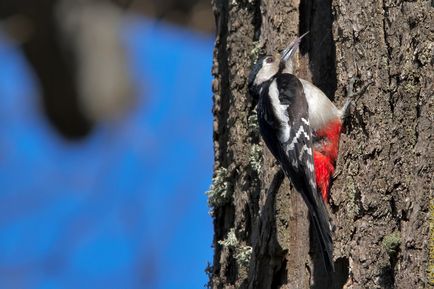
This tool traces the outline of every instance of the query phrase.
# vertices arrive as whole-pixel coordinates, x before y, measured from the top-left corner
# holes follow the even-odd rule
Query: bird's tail
[[[318,237],[318,240],[320,244],[321,254],[323,255],[324,263],[327,272],[334,272],[333,253],[333,244],[331,228],[329,217],[326,207],[320,195],[316,190],[316,186],[307,180],[307,175],[303,182],[298,178],[293,175],[291,170],[285,170],[288,166],[286,162],[282,167],[291,181],[297,191],[300,192],[308,208],[311,218],[311,222]],[[314,172],[312,174],[314,177]]]
[[[333,251],[333,245],[331,233],[330,223],[327,217],[328,215],[326,211],[325,206],[320,199],[321,204],[317,204],[318,206],[318,210],[310,210],[311,222],[317,235],[320,246],[320,250],[323,257],[325,267],[328,272],[334,272]]]

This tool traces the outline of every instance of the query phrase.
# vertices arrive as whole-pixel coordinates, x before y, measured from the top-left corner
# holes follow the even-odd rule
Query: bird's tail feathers
[[[331,232],[330,225],[329,221],[325,219],[326,216],[322,215],[318,216],[316,213],[311,211],[310,215],[311,217],[311,223],[314,227],[314,231],[316,232],[321,249],[321,253],[323,257],[325,267],[328,272],[334,272],[333,251],[333,246]]]

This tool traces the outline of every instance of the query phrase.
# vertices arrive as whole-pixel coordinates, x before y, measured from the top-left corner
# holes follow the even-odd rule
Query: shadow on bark
[[[300,50],[303,55],[308,54],[309,58],[309,68],[312,74],[312,82],[324,92],[332,101],[337,87],[336,62],[336,49],[332,33],[333,18],[330,0],[323,1],[319,0],[307,0],[300,3],[299,26],[299,36],[308,31],[310,32],[301,43]]]
[[[230,102],[222,98],[230,97],[231,93],[230,86],[230,77],[227,47],[228,27],[228,4],[224,1],[215,1],[218,6],[217,12],[215,12],[215,18],[217,30],[217,35],[216,48],[214,52],[217,55],[213,58],[217,60],[218,76],[216,71],[211,72],[216,76],[220,78],[220,88],[213,88],[214,92],[214,104],[220,106],[219,110],[220,114],[216,116],[219,123],[217,131],[214,131],[213,139],[220,143],[218,155],[221,156],[226,154],[228,150],[226,145],[229,139],[229,135],[227,132],[228,126],[227,122],[229,118],[229,108]],[[220,158],[224,167],[227,167],[229,158]],[[219,99],[216,99],[216,93],[219,89]],[[214,106],[214,113],[216,112],[216,108]]]
[[[258,241],[253,245],[254,251],[254,261],[252,259],[249,277],[250,282],[248,288],[266,288],[267,284],[272,284],[270,288],[278,288],[282,285],[287,283],[286,260],[286,250],[283,250],[277,239],[275,207],[275,201],[276,195],[285,177],[283,171],[279,170],[274,176],[267,193],[266,201],[263,207],[258,221],[257,230],[252,234],[256,234],[253,239]]]

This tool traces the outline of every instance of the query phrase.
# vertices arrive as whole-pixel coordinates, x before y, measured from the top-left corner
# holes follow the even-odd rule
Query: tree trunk
[[[215,174],[209,193],[209,202],[214,220],[214,264],[209,268],[211,288],[424,288],[429,286],[428,274],[429,206],[432,184],[432,107],[433,35],[431,29],[433,10],[429,1],[354,1],[308,0],[304,1],[264,0],[215,0],[213,4],[217,27],[217,34],[213,65]],[[302,42],[300,52],[296,60],[296,75],[310,80],[319,87],[336,103],[342,105],[349,79],[357,78],[356,89],[369,81],[373,83],[356,103],[347,122],[341,139],[340,152],[328,207],[334,223],[334,256],[336,272],[330,276],[325,272],[320,259],[315,239],[311,239],[307,209],[299,194],[293,190],[260,138],[256,120],[255,101],[247,94],[247,79],[251,66],[259,51],[267,52],[280,51],[296,36],[307,31],[311,31]]]

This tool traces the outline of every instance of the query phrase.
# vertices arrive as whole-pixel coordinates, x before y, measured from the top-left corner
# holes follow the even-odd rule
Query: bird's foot
[[[352,77],[349,81],[347,85],[347,89],[345,102],[343,106],[340,110],[341,112],[341,117],[342,119],[346,118],[349,114],[349,107],[350,109],[352,103],[357,101],[360,96],[365,92],[370,85],[374,82],[373,79],[368,80],[364,85],[359,88],[359,89],[355,90],[354,86],[356,82],[360,80],[358,77]]]

